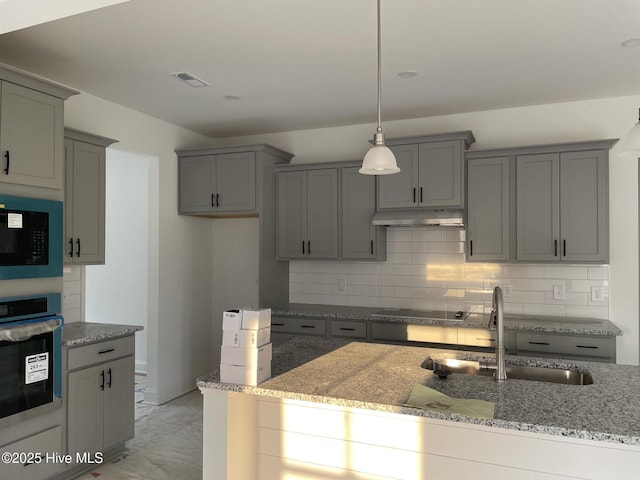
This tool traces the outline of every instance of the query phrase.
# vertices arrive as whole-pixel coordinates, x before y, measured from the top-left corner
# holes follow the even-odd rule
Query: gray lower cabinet
[[[509,157],[467,159],[467,198],[466,260],[471,261],[508,261],[511,257],[511,198],[512,192],[511,169],[511,161]]]
[[[397,343],[415,342],[458,345],[458,328],[453,327],[411,324],[383,323],[372,322],[371,327],[371,341],[377,341]]]
[[[378,177],[378,194],[377,205],[380,210],[397,208],[444,207],[462,207],[464,203],[464,180],[463,153],[469,145],[475,141],[471,131],[464,131],[447,134],[400,138],[387,140],[387,144],[394,153],[401,172],[397,174]]]
[[[68,437],[67,437],[68,454],[105,452],[124,447],[124,442],[134,437],[134,336],[128,336],[119,339],[68,349],[67,404]]]
[[[519,332],[515,334],[516,340],[515,344],[517,353],[523,355],[546,356],[558,358],[581,359],[596,361],[615,362],[616,356],[616,337],[602,337],[567,334]]]
[[[66,263],[85,264],[105,264],[105,196],[106,174],[106,147],[117,141],[111,139],[67,128],[65,132],[65,250],[64,258]]]
[[[0,447],[0,453],[20,454],[28,456],[41,453],[40,461],[33,459],[33,462],[26,461],[20,461],[13,463],[3,462],[0,468],[1,476],[3,480],[22,480],[26,479],[37,480],[48,478],[57,473],[63,468],[64,464],[59,462],[50,461],[46,461],[45,453],[62,455],[63,449],[63,435],[61,426],[56,426],[36,434],[4,446]],[[26,456],[23,460],[30,460]]]
[[[324,168],[320,169],[284,171],[277,173],[278,242],[278,259],[311,259],[315,258],[334,259],[338,258],[338,172],[336,168]]]
[[[359,174],[359,167],[346,167],[339,170],[342,187],[342,195],[341,199],[342,215],[341,258],[358,260],[367,259],[382,261],[386,260],[386,228],[379,226],[373,226],[371,222],[376,209],[376,183],[375,176]]]
[[[248,213],[256,211],[256,157],[253,151],[195,155],[186,152],[179,152],[179,213],[226,213],[233,212]]]

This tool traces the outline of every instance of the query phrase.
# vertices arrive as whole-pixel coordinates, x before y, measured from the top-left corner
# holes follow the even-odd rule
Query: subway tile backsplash
[[[466,263],[464,253],[464,231],[413,227],[388,227],[387,232],[387,261],[382,263],[358,262],[290,261],[289,299],[293,303],[305,303],[398,308],[465,310],[478,305],[488,311],[491,305],[491,294],[494,286],[499,285],[503,287],[505,311],[510,313],[572,317],[608,318],[608,265],[575,265]],[[602,302],[592,302],[591,297],[591,286],[600,286],[603,292]],[[562,301],[554,299],[553,289],[556,285],[564,285],[565,297]],[[343,279],[346,288],[340,288]]]

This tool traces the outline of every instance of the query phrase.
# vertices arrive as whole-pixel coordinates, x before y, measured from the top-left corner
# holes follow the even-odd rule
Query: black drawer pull
[[[314,329],[317,327],[314,325],[300,325],[301,328]]]
[[[374,253],[374,240],[371,240],[370,243],[370,252],[372,256]]]
[[[566,251],[566,240],[563,240],[563,256],[567,257],[566,256],[567,254]]]
[[[476,337],[476,340],[483,341],[495,342],[496,340],[492,338],[482,338]]]
[[[598,346],[584,345],[576,345],[577,348],[594,349],[596,349],[600,348]]]
[[[539,345],[548,346],[551,345],[547,342],[539,342],[529,341],[528,343],[532,345]]]
[[[115,351],[115,348],[111,348],[106,350],[100,351],[99,350],[98,354],[102,354],[109,353]]]
[[[340,326],[339,330],[344,331],[355,331],[355,328],[341,327]]]
[[[470,256],[473,256],[473,240],[470,240]]]
[[[558,242],[556,238],[554,241],[554,256],[558,256]]]
[[[105,384],[105,374],[104,370],[100,372],[101,380],[100,390],[104,390]]]
[[[306,241],[302,240],[302,253],[304,256],[305,252],[305,242]]]
[[[283,326],[286,324],[282,323],[277,323],[273,322],[272,321],[271,326]]]
[[[79,237],[76,241],[77,248],[76,257],[80,257],[81,245],[81,244]]]
[[[416,203],[416,189],[414,186],[413,191],[413,203]]]
[[[215,206],[214,200],[215,196],[215,195],[213,192],[211,195],[211,207],[214,208]]]
[[[6,162],[6,166],[4,170],[6,175],[9,175],[10,165],[10,153],[8,149],[5,154]]]
[[[108,370],[109,379],[108,380],[108,388],[111,388],[112,384],[112,370],[110,367]]]
[[[423,201],[423,187],[420,187],[420,203],[424,202]]]
[[[69,253],[69,257],[73,257],[73,238],[70,238],[69,242],[69,249],[70,247]]]

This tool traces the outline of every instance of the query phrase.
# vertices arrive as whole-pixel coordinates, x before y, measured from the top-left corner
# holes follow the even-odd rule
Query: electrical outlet
[[[599,302],[597,303],[603,302],[603,287],[599,286],[592,286],[591,289],[591,301],[594,302]]]
[[[566,299],[565,290],[565,286],[563,285],[553,285],[553,299],[556,300],[564,300]]]
[[[340,277],[339,279],[338,277],[338,282],[337,291],[340,292],[346,292],[347,288],[346,281],[346,277]]]
[[[68,303],[68,299],[67,295],[63,293],[62,297],[63,301],[63,305],[69,304]]]
[[[511,297],[512,295],[512,285],[510,284],[504,284],[502,288],[504,296],[507,297]]]

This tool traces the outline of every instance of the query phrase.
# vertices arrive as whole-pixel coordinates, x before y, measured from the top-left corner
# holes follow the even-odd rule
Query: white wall
[[[84,93],[69,99],[65,104],[65,126],[120,140],[117,148],[159,158],[156,168],[150,168],[150,180],[148,229],[150,233],[148,291],[148,387],[144,400],[154,403],[162,403],[195,388],[195,378],[206,373],[211,369],[210,353],[211,321],[211,228],[210,220],[177,215],[177,162],[174,149],[202,147],[212,144],[210,139],[187,130],[88,94]]]
[[[623,138],[636,121],[637,107],[640,103],[640,95],[597,100],[507,109],[388,122],[383,122],[383,127],[388,138],[472,129],[477,141],[470,149],[478,149],[611,138]],[[618,359],[620,363],[639,364],[640,348],[638,257],[638,160],[620,158],[618,145],[610,151],[610,242],[609,293],[609,318],[625,332],[618,340]],[[227,145],[265,142],[296,154],[293,163],[303,163],[357,159],[362,158],[369,146],[368,142],[376,127],[371,124],[220,139],[216,140],[216,145]]]
[[[147,219],[149,215],[149,170],[152,162],[158,162],[157,158],[133,154],[115,148],[107,148],[106,155],[106,232],[105,238],[106,258],[104,265],[90,265],[86,266],[85,285],[85,321],[103,323],[139,325],[143,326],[143,330],[136,333],[135,359],[136,372],[147,373],[148,262],[149,233]]]

